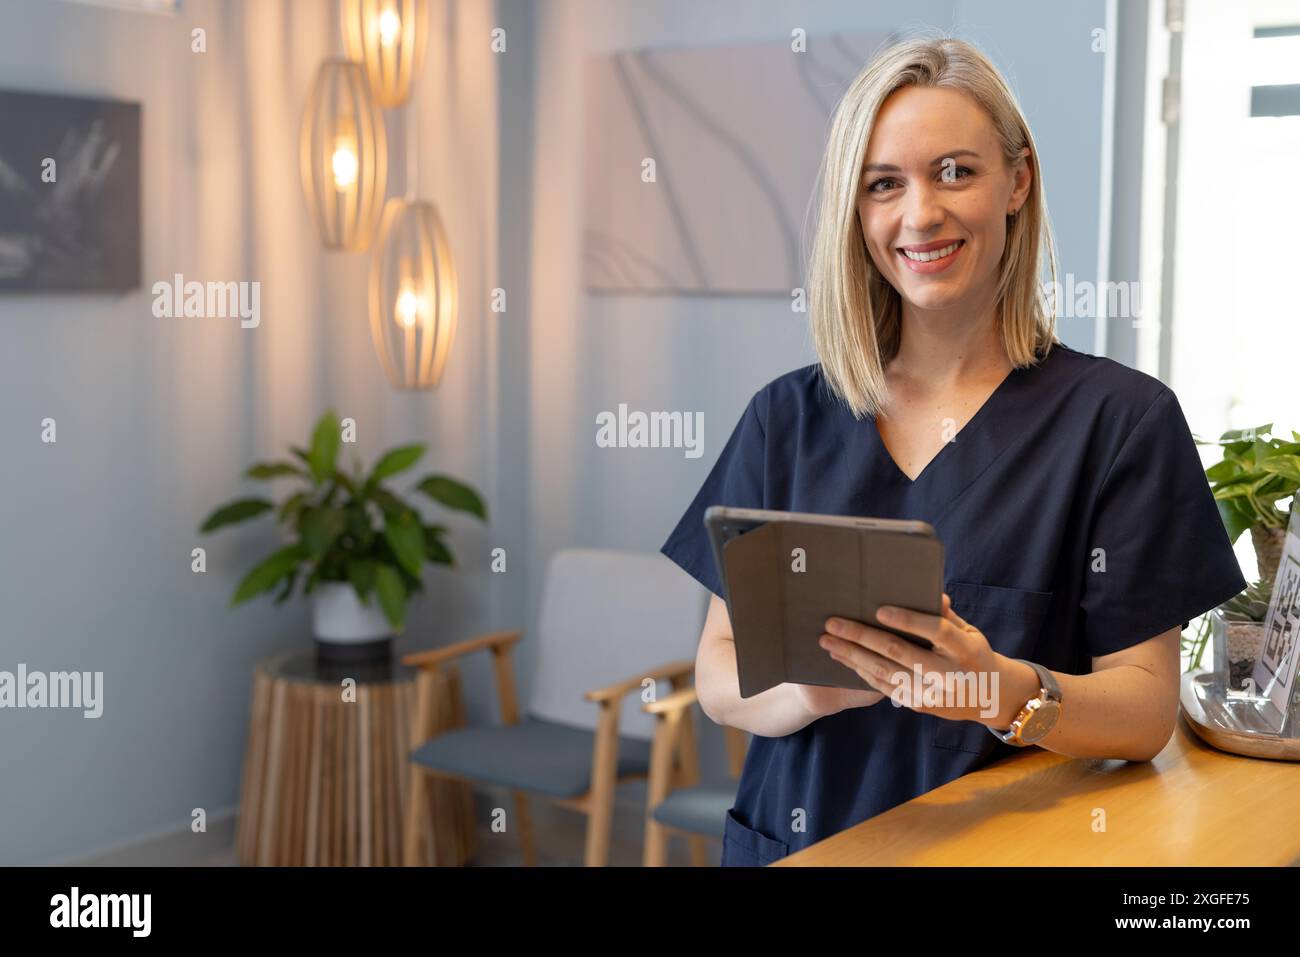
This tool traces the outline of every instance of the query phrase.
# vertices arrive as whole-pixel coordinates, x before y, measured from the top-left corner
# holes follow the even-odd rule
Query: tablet
[[[830,658],[818,643],[826,618],[834,616],[865,622],[927,649],[933,646],[925,639],[880,624],[874,616],[880,605],[893,605],[938,615],[942,610],[944,551],[931,525],[920,521],[715,507],[707,509],[705,518],[732,625],[742,697],[748,697],[784,682],[870,690],[870,686],[853,671]]]

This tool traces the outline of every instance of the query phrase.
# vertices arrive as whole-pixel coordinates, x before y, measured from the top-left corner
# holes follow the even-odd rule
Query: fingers
[[[820,646],[826,650],[834,660],[853,671],[873,689],[883,695],[890,695],[894,688],[893,677],[899,667],[897,663],[865,648],[855,642],[828,634],[823,634],[819,641]]]
[[[932,652],[888,631],[849,619],[831,618],[826,621],[826,631],[831,635],[857,645],[875,654],[909,670],[918,665],[926,670],[942,666],[942,660]],[[938,617],[928,615],[938,623]]]
[[[945,592],[943,598],[944,608],[943,617],[947,618],[955,624],[962,628],[967,628],[971,626],[960,616],[956,612],[952,605],[950,596]]]

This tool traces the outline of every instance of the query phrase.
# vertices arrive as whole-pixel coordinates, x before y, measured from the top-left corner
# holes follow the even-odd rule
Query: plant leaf
[[[401,472],[414,466],[423,455],[426,449],[425,444],[412,444],[391,450],[382,456],[375,466],[366,482],[371,488],[384,479]]]
[[[399,632],[403,630],[407,595],[401,578],[396,569],[388,565],[378,565],[375,574],[375,589],[382,609],[390,624]]]
[[[305,583],[303,593],[305,597],[311,595],[317,584],[321,579],[321,564],[317,563],[312,569]]]
[[[1222,434],[1219,440],[1220,443],[1236,443],[1244,441],[1248,443],[1261,435],[1267,435],[1271,434],[1272,422],[1265,425],[1248,429],[1227,431]]]
[[[414,513],[414,509],[389,491],[380,486],[375,486],[369,490],[369,498],[378,504],[387,518],[400,518],[405,515]]]
[[[199,529],[200,533],[208,533],[226,525],[238,523],[255,517],[273,508],[273,503],[264,499],[248,498],[234,501],[218,508],[206,519]]]
[[[363,605],[369,606],[369,594],[374,587],[378,565],[373,559],[350,559],[347,563],[347,573],[356,593]]]
[[[298,513],[309,500],[309,492],[299,491],[288,498],[280,507],[278,514],[278,520],[283,523],[296,519]]]
[[[390,516],[385,521],[385,538],[399,564],[413,577],[419,578],[423,557],[424,539],[422,527],[412,514],[406,514],[399,518]]]
[[[253,568],[238,585],[231,602],[232,607],[238,605],[257,595],[270,590],[282,579],[292,573],[306,554],[301,544],[293,544],[277,551]]]
[[[314,507],[303,511],[299,525],[302,541],[310,557],[318,560],[332,545],[345,528],[346,518],[342,509],[330,507]]]
[[[1207,479],[1213,484],[1227,481],[1242,471],[1241,467],[1238,462],[1232,459],[1226,459],[1206,469]]]
[[[290,574],[285,583],[285,585],[275,600],[275,605],[281,605],[290,597],[297,579],[298,571],[296,567]]]
[[[1300,459],[1293,455],[1274,455],[1263,458],[1259,463],[1259,467],[1263,470],[1274,474],[1288,480],[1293,483],[1300,483]]]
[[[358,490],[352,479],[341,470],[336,468],[330,477],[337,487],[341,487],[348,492],[349,496],[354,499],[358,497]]]
[[[1242,533],[1256,523],[1253,517],[1248,510],[1244,509],[1234,500],[1218,500],[1216,504],[1231,542],[1235,543]]]
[[[257,480],[267,480],[287,476],[296,476],[307,477],[307,472],[292,463],[286,462],[265,462],[252,465],[245,473],[245,477]]]
[[[312,475],[318,484],[331,476],[335,470],[337,455],[340,443],[340,426],[336,415],[331,411],[326,412],[318,421],[314,429],[309,459]]]
[[[487,519],[486,507],[481,498],[473,488],[446,475],[430,475],[423,479],[416,488],[435,501],[447,507],[472,514],[483,520]]]
[[[442,526],[425,526],[424,531],[424,553],[428,560],[433,563],[454,566],[454,559],[452,554],[440,538]]]
[[[1253,443],[1246,441],[1229,442],[1223,445],[1225,457],[1237,460],[1242,460],[1253,447]]]
[[[367,550],[374,541],[374,532],[369,515],[364,504],[352,503],[345,508],[345,533],[354,540],[361,551]]]
[[[1219,482],[1214,489],[1215,498],[1228,498],[1243,494],[1256,482],[1263,478],[1268,477],[1268,473],[1256,470],[1243,471],[1225,480]]]

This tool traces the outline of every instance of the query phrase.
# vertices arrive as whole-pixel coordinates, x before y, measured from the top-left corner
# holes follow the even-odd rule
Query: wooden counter
[[[1135,764],[1116,760],[1074,759],[1036,748],[1017,753],[894,808],[786,858],[772,866],[991,865],[1024,866],[1220,866],[1300,864],[1300,763],[1248,758],[1217,751],[1199,740],[1181,715],[1171,743],[1151,762]]]

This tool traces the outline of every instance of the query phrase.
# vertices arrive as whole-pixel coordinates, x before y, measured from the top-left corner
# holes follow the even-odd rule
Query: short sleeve
[[[1089,655],[1100,656],[1128,648],[1177,626],[1184,629],[1194,617],[1226,601],[1247,587],[1207,481],[1192,434],[1174,393],[1163,389],[1125,440],[1103,479],[1087,540],[1082,594],[1083,634]]]
[[[759,396],[755,396],[749,403],[705,481],[662,547],[660,551],[716,595],[723,596],[723,587],[715,563],[704,519],[705,510],[714,505],[747,508],[764,508],[765,431],[758,409]]]

